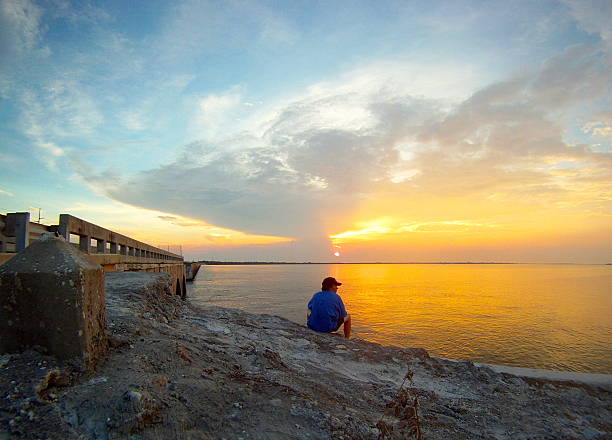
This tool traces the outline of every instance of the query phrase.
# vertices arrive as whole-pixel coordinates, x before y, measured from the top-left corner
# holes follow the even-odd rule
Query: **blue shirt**
[[[321,332],[331,332],[336,331],[339,327],[339,321],[348,315],[342,300],[340,296],[336,293],[331,291],[322,291],[314,294],[308,305],[308,309],[310,309],[311,313],[307,323],[309,328]]]

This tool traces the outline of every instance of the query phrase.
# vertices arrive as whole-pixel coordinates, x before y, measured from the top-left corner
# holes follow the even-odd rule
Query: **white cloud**
[[[291,44],[300,36],[294,25],[273,9],[258,1],[231,0],[221,3],[208,0],[184,0],[173,7],[169,16],[163,25],[163,32],[150,43],[160,62],[169,63],[188,62],[195,57],[213,53],[217,53],[251,44],[262,46],[282,46]]]
[[[612,46],[612,3],[608,0],[563,0],[563,2],[569,6],[572,14],[577,21],[579,26],[585,31],[590,33],[599,35],[605,43]]]
[[[603,112],[593,115],[593,119],[582,126],[582,131],[590,134],[603,137],[607,137],[612,136],[612,110],[607,112]]]
[[[14,195],[10,192],[2,189],[0,189],[0,195],[4,195],[12,197]]]
[[[265,44],[280,45],[289,45],[294,43],[299,39],[299,34],[296,29],[280,16],[272,11],[262,11],[261,7],[257,6],[253,8],[256,13],[262,14],[260,20],[261,24],[260,37],[260,41]]]
[[[142,112],[123,112],[121,120],[123,125],[127,128],[134,131],[141,131],[145,129],[147,125],[146,124],[146,120]]]
[[[20,90],[20,102],[22,109],[20,120],[21,131],[30,138],[34,145],[41,149],[43,154],[39,157],[50,169],[57,170],[57,158],[66,154],[66,148],[60,145],[65,139],[77,136],[91,135],[103,120],[103,116],[98,110],[94,99],[90,96],[88,91],[82,89],[78,82],[68,79],[57,79],[50,82],[46,88],[37,90]]]
[[[228,123],[231,131],[239,114],[238,110],[242,110],[242,94],[240,86],[234,86],[225,92],[218,94],[210,94],[197,100],[197,106],[195,115],[192,122],[192,128],[199,136],[207,138],[212,138],[228,129]]]
[[[5,0],[0,3],[0,47],[1,61],[2,65],[11,61],[12,56],[19,55],[35,48],[39,43],[41,34],[40,29],[40,23],[42,15],[42,10],[29,0]]]
[[[23,107],[22,120],[23,130],[30,136],[48,139],[91,134],[103,120],[103,116],[99,111],[95,100],[86,89],[75,79],[65,78],[50,81],[44,89],[32,89],[22,91],[20,98]]]
[[[91,2],[72,2],[65,0],[51,0],[46,3],[49,4],[48,13],[55,18],[61,18],[72,23],[97,24],[103,22],[107,22],[112,20],[112,16],[103,9],[96,6]]]

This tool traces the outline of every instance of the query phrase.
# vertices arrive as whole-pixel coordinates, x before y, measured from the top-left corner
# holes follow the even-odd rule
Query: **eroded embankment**
[[[93,374],[80,374],[66,365],[33,351],[17,355],[0,355],[0,438],[107,439],[111,438],[182,439],[375,439],[380,434],[376,426],[388,402],[397,401],[397,392],[408,370],[414,374],[408,392],[419,400],[419,419],[425,439],[611,438],[610,390],[601,386],[537,379],[525,379],[466,362],[453,362],[430,357],[425,350],[388,347],[363,341],[316,333],[282,318],[215,307],[197,308],[169,294],[164,274],[130,273],[107,274],[106,291],[111,351]]]

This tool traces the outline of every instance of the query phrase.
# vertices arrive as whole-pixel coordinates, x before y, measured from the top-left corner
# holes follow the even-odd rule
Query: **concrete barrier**
[[[0,267],[0,352],[14,352],[33,346],[41,346],[60,360],[75,359],[85,368],[92,369],[108,347],[105,334],[106,318],[103,268],[60,237],[47,233]]]

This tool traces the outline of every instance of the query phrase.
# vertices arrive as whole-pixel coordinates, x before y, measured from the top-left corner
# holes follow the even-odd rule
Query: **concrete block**
[[[80,252],[62,238],[51,233],[47,233],[0,267],[0,352],[15,352],[34,345],[43,347],[52,355],[62,360],[75,359],[85,368],[92,369],[107,349],[107,342],[105,334],[106,318],[104,287],[104,272],[101,266],[89,260],[88,256]]]
[[[18,212],[14,213],[8,213],[6,217],[6,221],[5,234],[8,236],[15,237],[15,250],[18,252],[26,248],[29,244],[29,236],[30,214],[29,212]]]

